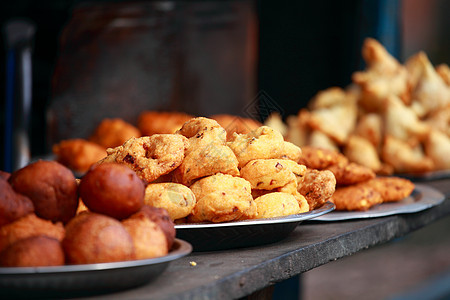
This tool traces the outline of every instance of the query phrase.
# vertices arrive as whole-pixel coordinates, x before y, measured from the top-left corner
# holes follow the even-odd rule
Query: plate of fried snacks
[[[175,225],[177,232],[177,236],[188,241],[193,245],[194,251],[210,251],[255,246],[277,242],[287,237],[301,222],[322,216],[334,210],[334,204],[330,202],[326,202],[320,207],[308,212],[281,217],[218,223],[209,223],[179,224]]]
[[[146,205],[144,201],[145,184],[133,170],[122,164],[106,163],[92,167],[80,180],[76,179],[71,170],[56,161],[39,160],[11,173],[0,171],[0,257],[0,290],[2,295],[15,296],[24,296],[57,297],[103,293],[137,286],[145,283],[162,274],[168,264],[192,252],[192,246],[187,242],[176,238],[176,232],[174,223],[165,209]]]
[[[433,188],[422,184],[416,184],[415,188],[410,195],[398,201],[392,202],[387,202],[376,205],[365,211],[333,211],[332,213],[315,218],[316,221],[338,221],[356,219],[382,217],[392,215],[418,212],[440,204],[445,200],[445,196],[440,192]]]
[[[413,179],[432,180],[450,176],[450,86],[450,67],[446,64],[433,65],[425,53],[421,52],[411,56],[403,63],[399,62],[375,39],[367,38],[362,45],[362,56],[366,64],[365,69],[354,72],[351,77],[352,83],[347,87],[330,87],[317,93],[309,102],[307,107],[300,109],[296,115],[287,116],[284,121],[280,115],[273,114],[263,124],[273,127],[282,132],[287,140],[301,147],[306,145],[339,151],[345,155],[350,161],[370,168],[378,175],[396,175]]]
[[[139,286],[150,282],[157,277],[162,275],[164,271],[171,262],[189,254],[192,250],[192,246],[188,242],[175,238],[172,248],[167,255],[155,258],[136,260],[105,263],[39,267],[0,267],[0,290],[3,296],[14,296],[27,295],[31,298],[40,296],[53,297],[69,297],[81,296],[112,292]]]

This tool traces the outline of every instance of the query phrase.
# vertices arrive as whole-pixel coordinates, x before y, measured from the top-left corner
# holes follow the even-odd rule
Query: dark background
[[[259,32],[257,62],[254,76],[256,80],[255,97],[262,91],[275,102],[283,117],[296,113],[320,90],[333,86],[344,87],[350,83],[351,73],[363,67],[360,51],[363,38],[367,36],[379,38],[392,54],[403,61],[404,55],[423,50],[427,52],[434,63],[449,62],[450,51],[448,25],[448,5],[441,1],[428,1],[428,5],[434,9],[429,13],[437,23],[438,29],[434,28],[433,42],[418,49],[404,48],[409,45],[405,40],[405,11],[408,11],[409,24],[431,21],[424,18],[418,19],[421,15],[413,5],[419,1],[410,1],[406,10],[401,1],[365,1],[361,0],[339,1],[326,0],[308,1],[279,1],[261,0],[253,2]],[[31,149],[33,157],[44,154],[49,151],[45,143],[46,127],[45,113],[51,98],[51,80],[58,55],[60,34],[71,16],[72,8],[83,1],[56,0],[48,1],[17,0],[0,3],[0,21],[2,26],[9,20],[17,18],[28,19],[36,25],[36,31],[33,48],[33,105],[31,123]],[[3,142],[4,124],[5,43],[2,37],[0,51],[0,92],[1,120],[0,137]],[[380,30],[380,22],[391,27]],[[408,37],[415,34],[408,31]],[[384,7],[385,11],[380,11],[380,6]]]

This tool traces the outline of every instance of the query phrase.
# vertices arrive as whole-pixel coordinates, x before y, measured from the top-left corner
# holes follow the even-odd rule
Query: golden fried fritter
[[[89,137],[89,141],[93,142],[105,148],[113,148],[122,145],[126,141],[131,138],[136,138],[141,136],[139,129],[132,125],[119,118],[113,119],[104,119],[98,126],[95,130],[93,134]]]
[[[254,200],[256,204],[257,208],[257,214],[255,218],[268,218],[285,216],[293,214],[297,214],[301,212],[299,205],[296,198],[292,195],[287,193],[279,192],[272,192],[266,194],[259,197]]]
[[[234,177],[230,175],[218,173],[218,174],[203,178],[197,181],[190,187],[197,199],[197,203],[192,213],[189,217],[189,222],[223,222],[244,219],[253,218],[256,214],[256,206],[251,194],[251,186],[249,182],[242,178],[238,177]]]
[[[375,205],[382,203],[383,201],[381,194],[374,189],[370,187],[359,184],[343,187],[338,187],[334,193],[331,199],[336,206],[336,210],[355,211],[365,211],[369,209]]]
[[[165,183],[153,183],[148,185],[145,190],[145,197],[144,201],[147,205],[166,209],[172,220],[183,218],[189,215],[192,211],[196,203],[196,199],[194,194],[188,187],[177,183],[167,182]]]
[[[288,142],[285,142],[283,137],[280,133],[269,127],[265,126],[262,126],[257,129],[247,134],[234,134],[229,140],[227,144],[233,151],[239,162],[239,169],[246,165],[250,161],[256,159],[267,159],[276,158],[289,159],[297,162],[302,154],[301,149],[293,144]]]
[[[308,203],[310,211],[321,206],[328,200],[330,199],[334,192],[336,187],[336,179],[334,175],[331,171],[327,170],[322,171],[313,169],[307,169],[304,176],[302,181],[298,183],[298,192],[305,197]]]
[[[403,199],[411,194],[415,187],[414,183],[407,179],[396,177],[390,176],[392,177],[378,177],[367,181],[360,184],[361,185],[370,187],[377,191],[382,196],[383,202],[393,202],[398,201]]]
[[[227,132],[227,136],[231,136],[234,132],[241,134],[248,133],[263,125],[261,123],[255,120],[248,118],[241,117],[227,114],[219,114],[217,115],[213,115],[209,118],[216,120]]]
[[[333,150],[319,148],[315,147],[307,146],[302,146],[302,155],[299,160],[299,164],[302,164],[311,169],[317,169],[321,170],[338,163],[347,161],[347,158],[338,152]]]
[[[241,177],[252,183],[252,189],[260,189],[271,190],[285,185],[289,182],[296,179],[297,176],[302,177],[306,171],[306,167],[295,162],[295,161],[283,159],[257,159],[249,162],[240,170]]]
[[[0,227],[4,225],[12,222],[30,213],[34,212],[34,207],[33,203],[29,198],[25,196],[15,192],[7,180],[0,177]]]
[[[185,113],[179,112],[171,112],[149,111],[144,111],[139,115],[138,120],[138,125],[137,125],[143,136],[150,136],[154,134],[172,134],[181,128],[184,123],[193,118],[193,116]]]
[[[94,164],[105,157],[107,155],[106,148],[95,143],[82,139],[70,139],[68,140],[64,140],[57,144],[53,145],[52,150],[56,157],[56,160],[67,167],[75,171],[83,173],[85,172]]]
[[[354,163],[348,162],[341,162],[343,163],[338,163],[330,166],[325,169],[331,171],[334,175],[336,179],[336,185],[350,185],[365,181],[376,177],[375,172],[371,169],[367,167]]]
[[[181,135],[177,134],[153,134],[155,135],[137,138],[133,138],[127,141],[122,146],[107,149],[108,156],[98,163],[112,162],[124,164],[128,166],[137,173],[140,178],[147,182],[151,182],[163,175],[167,174],[179,166],[182,162],[184,158],[186,149],[188,148],[189,143],[188,139]]]

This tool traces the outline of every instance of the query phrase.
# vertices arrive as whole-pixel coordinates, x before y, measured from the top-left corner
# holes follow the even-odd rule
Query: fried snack
[[[342,161],[341,163],[334,164],[326,168],[326,169],[332,172],[335,176],[337,185],[351,185],[371,179],[375,178],[376,176],[375,172],[369,168],[355,163]]]
[[[295,181],[297,177],[302,177],[306,171],[306,167],[291,160],[279,159],[256,159],[258,160],[253,160],[248,163],[242,168],[240,173],[242,178],[246,179],[251,185],[253,189],[257,189],[272,190],[276,188],[281,187],[294,180]]]
[[[227,114],[219,114],[217,115],[213,115],[209,118],[216,120],[220,125],[222,127],[227,131],[227,136],[231,136],[235,132],[241,134],[245,134],[250,132],[263,125],[261,123],[255,120],[248,118],[241,117]]]
[[[28,267],[51,266],[59,266],[64,265],[65,261],[64,253],[60,243],[58,240],[45,236],[32,236],[18,241],[9,246],[0,253],[0,266],[5,267]]]
[[[413,87],[411,108],[419,117],[423,117],[428,114],[448,105],[450,102],[450,88],[436,71],[435,69],[424,52],[420,52],[408,60],[406,64],[409,65],[409,69],[413,68],[418,69],[414,71],[417,82]]]
[[[448,65],[446,64],[441,64],[435,67],[436,71],[438,74],[443,80],[447,85],[448,86],[450,86],[450,69]]]
[[[376,191],[382,196],[383,202],[393,202],[401,200],[410,195],[416,186],[410,180],[398,177],[390,177],[379,177],[372,179],[360,184],[361,185],[373,188]]]
[[[179,112],[170,112],[148,111],[143,111],[139,116],[137,125],[143,136],[150,136],[154,134],[172,134],[181,128],[184,123],[193,118],[193,116],[185,113]]]
[[[297,214],[301,212],[299,205],[296,198],[292,195],[287,193],[277,192],[272,192],[266,194],[259,197],[254,200],[256,204],[257,208],[257,213],[255,218],[269,218],[285,216],[293,214]]]
[[[9,178],[9,182],[15,191],[28,197],[33,202],[36,215],[42,218],[50,220],[55,222],[60,221],[64,223],[68,222],[76,213],[78,205],[78,196],[76,179],[73,174],[68,168],[57,162],[51,161],[39,160],[13,172]]]
[[[354,72],[352,76],[352,81],[361,87],[361,95],[359,101],[359,105],[369,112],[381,112],[384,106],[384,102],[387,96],[394,95],[398,97],[406,104],[410,104],[408,77],[408,73],[405,67],[400,64],[394,57],[390,55],[382,45],[376,39],[368,38],[363,42],[362,54],[367,66],[366,70],[358,72]]]
[[[409,143],[413,145],[424,139],[430,129],[428,125],[421,121],[413,111],[402,103],[396,96],[389,96],[386,100],[386,106],[384,115],[385,127],[385,134]]]
[[[437,129],[438,130],[450,136],[450,105],[447,105],[447,106],[432,113],[428,115],[424,121],[426,124],[430,126],[431,130]]]
[[[326,134],[318,130],[312,130],[309,135],[309,139],[307,144],[310,146],[320,148],[327,149],[335,151],[339,151],[339,148],[336,142]]]
[[[300,194],[298,191],[298,185],[297,180],[290,182],[284,186],[273,190],[268,192],[278,192],[285,193],[293,195],[295,199],[296,199],[300,209],[300,212],[307,212],[311,210],[311,209],[304,195]]]
[[[136,214],[122,221],[122,224],[132,238],[135,250],[135,259],[146,259],[164,256],[169,252],[166,236],[160,227],[156,223],[152,221],[143,214]]]
[[[309,112],[305,109],[300,109],[297,116],[287,116],[286,120],[288,127],[286,135],[286,140],[290,142],[299,147],[303,146],[307,144],[310,130],[309,126],[307,125],[307,121],[309,117]]]
[[[424,173],[430,171],[434,169],[434,164],[432,160],[428,157],[426,157],[420,145],[413,147],[405,142],[395,138],[388,135],[386,135],[382,151],[382,157],[383,161],[393,166],[394,170],[399,173]]]
[[[351,135],[348,140],[346,145],[344,146],[343,153],[349,160],[351,162],[367,167],[376,172],[381,169],[381,162],[378,155],[377,150],[373,144],[368,140],[362,137],[354,135]]]
[[[381,204],[383,201],[381,194],[374,189],[370,187],[361,184],[358,184],[345,187],[338,187],[334,193],[331,199],[334,203],[336,207],[336,210],[355,211],[365,211],[378,204]]]
[[[317,169],[321,170],[338,163],[343,163],[348,161],[346,157],[337,151],[310,146],[303,146],[302,149],[302,155],[299,160],[299,164],[305,165],[307,167],[311,169]]]
[[[176,229],[175,231],[174,223],[171,219],[166,209],[144,205],[141,210],[132,216],[143,214],[152,221],[156,223],[163,231],[166,236],[167,243],[167,247],[170,251],[174,242],[176,234]]]
[[[288,142],[285,142],[283,136],[278,132],[267,126],[262,126],[254,131],[247,134],[234,134],[229,140],[227,144],[233,151],[239,162],[239,169],[246,165],[250,161],[256,159],[271,159],[276,158],[287,159],[295,161],[298,161],[301,155],[301,149],[293,144]]]
[[[171,219],[174,220],[186,217],[191,213],[196,203],[196,199],[194,193],[186,186],[176,183],[168,182],[166,183],[155,183],[147,185],[145,189],[145,194],[144,203],[147,205],[166,209]]]
[[[180,165],[184,158],[186,149],[188,148],[189,142],[185,137],[177,134],[153,134],[155,135],[136,138],[132,138],[127,141],[121,146],[111,149],[107,149],[108,156],[98,163],[114,162],[126,165],[136,172],[139,177],[147,182],[152,182],[161,176],[169,173]]]
[[[83,177],[79,186],[79,191],[82,201],[90,211],[103,214],[118,219],[122,219],[126,218],[140,210],[144,204],[145,185],[135,172],[123,164],[111,163],[105,163],[92,167]]]
[[[450,169],[450,140],[449,136],[442,132],[437,130],[432,130],[426,139],[424,143],[424,150],[427,156],[432,160],[434,165],[434,169],[439,170]]]
[[[380,149],[383,141],[384,130],[383,125],[383,121],[381,115],[373,113],[369,113],[362,115],[359,119],[355,128],[354,134],[358,136],[363,137],[369,141],[377,150]]]
[[[52,150],[56,157],[56,160],[67,167],[75,171],[83,173],[90,169],[88,168],[106,156],[106,149],[98,144],[82,139],[70,139],[68,140],[64,140],[57,144],[53,145]]]
[[[135,251],[133,241],[130,235],[121,223],[117,220],[108,216],[90,212],[84,212],[74,217],[66,226],[66,233],[62,243],[63,248],[66,255],[66,261],[70,264],[84,264],[101,263],[130,260],[135,259]]]
[[[185,158],[179,167],[174,171],[173,175],[176,182],[186,185],[190,185],[196,179],[220,173],[229,174],[235,176],[239,176],[238,163],[237,158],[231,149],[226,146],[226,131],[214,120],[201,117],[191,119],[185,123],[181,129],[177,133],[189,138],[189,146],[186,152]]]
[[[281,115],[277,112],[272,112],[266,119],[263,124],[262,124],[253,129],[255,129],[258,127],[263,126],[261,125],[267,126],[279,132],[280,132],[285,138],[288,132],[288,127],[283,121]],[[240,132],[243,133],[245,132]]]
[[[256,214],[256,206],[251,194],[251,186],[249,182],[242,178],[238,177],[234,177],[230,175],[218,173],[218,174],[203,178],[197,181],[190,187],[197,199],[197,203],[189,218],[189,222],[225,222],[229,221],[253,218]]]
[[[349,94],[345,92],[346,91],[339,87],[331,87],[324,90],[318,92],[311,100],[308,104],[308,109],[313,110],[324,108],[329,108],[333,107],[337,105],[342,105],[346,103],[349,99]]]
[[[4,225],[12,222],[26,215],[34,212],[34,206],[32,202],[29,198],[25,196],[15,192],[7,180],[0,177],[0,227]]]
[[[136,138],[141,136],[141,133],[139,129],[132,125],[119,118],[113,119],[105,119],[101,121],[101,122],[95,130],[93,134],[89,137],[89,141],[93,142],[105,148],[113,148],[122,145],[126,141],[133,137]]]
[[[338,143],[339,145],[344,144],[350,134],[354,129],[357,118],[357,106],[355,101],[351,100],[329,107],[316,109],[310,113],[309,121],[308,123],[311,128],[322,132]]]
[[[313,169],[307,169],[304,176],[302,181],[298,183],[297,189],[300,194],[304,196],[308,204],[310,210],[320,207],[327,201],[330,199],[334,192],[336,187],[336,179],[334,175],[331,171],[327,170],[322,171]]]
[[[44,235],[56,239],[60,241],[63,239],[65,232],[64,226],[59,222],[55,224],[50,221],[39,218],[35,214],[31,213],[10,223],[0,227],[0,252],[4,250],[7,247],[19,240],[33,236]]]

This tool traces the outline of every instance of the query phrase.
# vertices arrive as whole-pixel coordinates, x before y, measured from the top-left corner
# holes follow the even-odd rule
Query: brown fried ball
[[[139,210],[144,203],[145,186],[141,179],[137,176],[135,172],[125,165],[113,163],[104,163],[91,168],[82,179],[79,186],[79,192],[83,202],[90,211],[100,213],[119,219],[123,219],[128,217]]]
[[[15,191],[28,197],[34,204],[36,215],[42,218],[50,220],[55,222],[60,221],[64,223],[68,222],[76,213],[78,205],[78,199],[77,184],[74,175],[68,168],[57,162],[51,161],[39,160],[24,167],[12,173],[9,182]]]
[[[176,233],[175,226],[174,228],[174,223],[171,219],[167,210],[163,208],[153,207],[148,205],[144,205],[141,210],[132,216],[139,215],[144,215],[152,221],[156,223],[163,231],[166,236],[167,244],[168,249],[171,249],[175,239]]]
[[[134,137],[136,138],[141,136],[141,133],[139,129],[123,120],[118,118],[112,119],[104,119],[98,126],[95,130],[93,134],[89,137],[89,141],[97,144],[105,148],[113,148],[121,145],[130,138]]]
[[[183,218],[189,215],[192,211],[196,203],[196,198],[192,191],[186,186],[181,184],[169,182],[162,183],[155,183],[147,185],[145,189],[145,198],[144,200],[145,204],[156,207],[165,208],[169,214],[172,220]]]
[[[56,239],[45,236],[32,236],[18,241],[9,246],[0,253],[0,266],[5,267],[28,267],[51,266],[60,266],[65,264],[65,257],[60,242]]]
[[[15,192],[11,186],[6,180],[7,179],[0,178],[0,227],[28,214],[34,212],[34,207],[32,202],[29,198],[25,196]]]
[[[64,226],[60,223],[55,224],[50,221],[39,218],[35,214],[31,213],[8,224],[0,227],[0,252],[7,247],[12,244],[21,239],[27,238],[32,236],[43,235],[56,239],[60,241],[63,239],[65,232]]]
[[[116,219],[100,214],[89,212],[83,212],[74,217],[66,226],[66,234],[62,242],[63,249],[66,255],[66,262],[70,264],[84,264],[101,263],[123,261],[135,259],[135,251],[132,238],[122,224]]]
[[[135,249],[136,259],[145,259],[158,257],[166,255],[169,250],[166,235],[158,225],[143,214],[135,214],[121,222],[130,235],[132,237]]]
[[[56,160],[62,164],[75,171],[83,173],[87,171],[94,164],[103,158],[107,156],[106,150],[104,147],[89,141],[82,139],[71,139],[67,140],[64,140],[57,144],[53,145],[52,151],[56,156]]]

